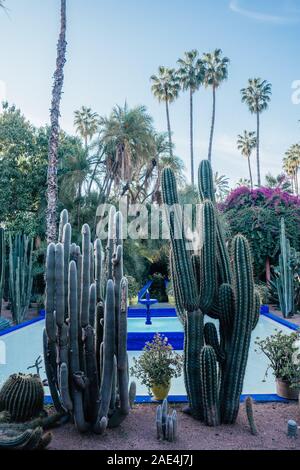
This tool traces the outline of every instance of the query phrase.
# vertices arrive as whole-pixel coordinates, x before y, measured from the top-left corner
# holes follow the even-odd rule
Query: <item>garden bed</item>
[[[178,438],[176,442],[172,443],[157,441],[156,436],[155,421],[156,405],[135,405],[129,416],[117,429],[107,430],[103,436],[99,436],[91,434],[81,435],[77,432],[73,424],[69,424],[53,430],[53,439],[49,447],[50,450],[159,450],[220,450],[224,449],[249,450],[261,449],[284,450],[291,450],[300,449],[300,435],[297,440],[288,438],[286,434],[288,420],[293,419],[300,423],[300,411],[297,403],[283,404],[254,404],[254,411],[255,421],[259,432],[257,436],[251,436],[243,404],[242,404],[236,425],[230,426],[221,426],[214,428],[207,427],[181,412],[181,406],[176,406],[178,413]]]

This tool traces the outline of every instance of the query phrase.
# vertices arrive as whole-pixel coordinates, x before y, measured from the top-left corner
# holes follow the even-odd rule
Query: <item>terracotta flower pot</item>
[[[151,388],[155,400],[159,401],[163,400],[167,397],[171,386],[171,382],[170,381],[168,385],[160,385],[162,384],[154,385]]]
[[[276,389],[277,395],[283,398],[290,400],[298,400],[298,399],[300,388],[296,387],[291,387],[289,383],[280,379],[276,378]]]

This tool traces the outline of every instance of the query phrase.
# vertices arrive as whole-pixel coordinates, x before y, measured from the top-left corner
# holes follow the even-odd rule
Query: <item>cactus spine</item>
[[[101,242],[98,238],[92,245],[89,225],[84,225],[82,229],[82,249],[71,242],[71,228],[66,210],[61,215],[59,243],[48,245],[46,269],[46,328],[44,334],[44,351],[45,367],[52,399],[58,412],[71,414],[79,432],[93,431],[102,435],[107,426],[112,427],[117,426],[129,412],[129,398],[127,344],[127,281],[123,274],[121,224],[121,214],[112,210],[110,216],[109,238],[104,263]]]
[[[201,243],[192,252],[187,245],[183,228],[180,222],[181,209],[179,205],[174,174],[170,168],[163,169],[162,180],[163,200],[165,204],[170,231],[171,245],[171,269],[175,295],[177,313],[184,326],[184,378],[190,406],[189,411],[194,417],[214,426],[220,423],[234,423],[238,413],[252,330],[258,320],[258,305],[255,295],[250,252],[247,240],[239,234],[233,239],[231,249],[232,267],[230,263],[230,253],[226,244],[221,223],[216,210],[212,171],[209,161],[205,160],[199,165],[198,178],[200,205],[196,226]],[[204,315],[218,319],[220,326],[219,336],[213,324],[209,323],[204,327]]]
[[[295,307],[294,302],[294,274],[292,266],[292,249],[289,241],[286,237],[284,217],[281,220],[281,225],[280,244],[281,252],[279,256],[279,276],[276,280],[276,283],[279,300],[280,308],[285,318],[294,314]]]
[[[20,324],[24,319],[28,309],[31,295],[33,278],[32,273],[32,263],[33,239],[31,239],[25,235],[18,234],[13,237],[9,233],[9,288],[11,307],[13,319],[16,324]]]

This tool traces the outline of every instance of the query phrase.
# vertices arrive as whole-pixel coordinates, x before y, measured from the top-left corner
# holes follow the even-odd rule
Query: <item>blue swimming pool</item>
[[[42,334],[45,320],[41,318],[17,329],[12,329],[5,333],[0,333],[0,385],[11,374],[17,371],[28,372],[28,367],[33,365],[38,356],[42,355]],[[276,390],[274,377],[270,373],[264,383],[263,378],[268,365],[267,357],[255,351],[255,341],[257,337],[264,338],[279,329],[288,334],[292,332],[295,326],[268,314],[261,316],[257,326],[253,332],[243,390],[243,394],[250,394],[263,400],[276,399]],[[134,357],[138,357],[141,353],[146,341],[151,340],[156,332],[161,333],[168,337],[169,341],[177,352],[182,353],[183,345],[183,331],[181,323],[174,315],[175,309],[169,309],[172,316],[152,317],[152,325],[145,325],[145,318],[141,316],[128,316],[128,353],[130,366]],[[186,401],[186,394],[182,376],[172,381],[172,386],[170,392],[171,399],[178,401]],[[149,401],[147,389],[133,377],[137,384],[137,393],[138,401]],[[41,372],[42,379],[46,378],[44,368]],[[218,321],[207,318],[207,321]],[[46,394],[50,392],[46,389]]]

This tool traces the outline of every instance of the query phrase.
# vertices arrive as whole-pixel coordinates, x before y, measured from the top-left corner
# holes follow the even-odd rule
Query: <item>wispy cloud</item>
[[[298,9],[289,8],[281,13],[275,15],[273,14],[244,7],[240,0],[230,0],[229,7],[233,12],[240,14],[254,20],[261,22],[266,22],[275,24],[279,25],[300,23],[300,14]]]

